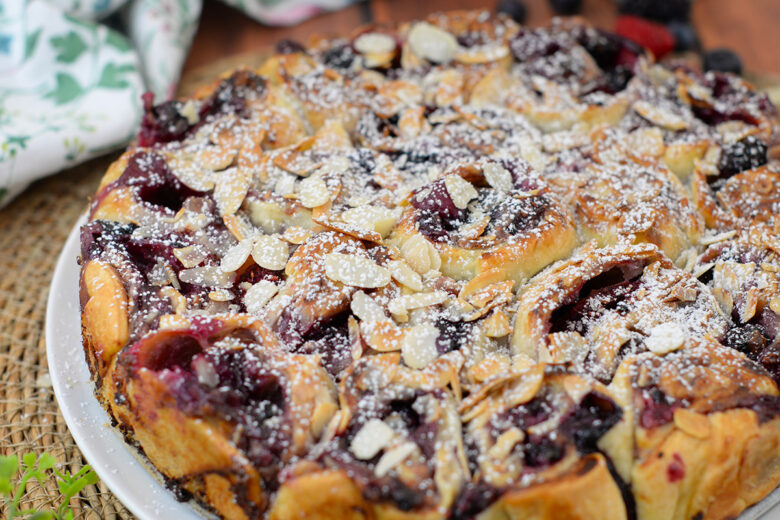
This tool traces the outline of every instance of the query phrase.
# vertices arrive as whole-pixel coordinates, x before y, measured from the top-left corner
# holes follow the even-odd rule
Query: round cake
[[[436,14],[420,22],[360,28],[348,38],[314,40],[307,48],[287,40],[258,70],[237,69],[191,97],[155,105],[149,94],[138,138],[105,174],[81,231],[80,292],[84,348],[99,398],[129,442],[142,452],[182,499],[193,499],[223,519],[582,519],[697,520],[734,518],[780,484],[780,162],[774,162],[778,113],[768,98],[734,75],[701,72],[681,63],[662,66],[636,44],[573,19],[557,19],[547,28],[530,29],[485,11]]]

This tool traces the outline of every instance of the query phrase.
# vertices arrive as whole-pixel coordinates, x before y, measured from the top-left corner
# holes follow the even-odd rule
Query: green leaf
[[[52,45],[57,51],[56,61],[64,63],[72,63],[80,57],[87,48],[87,47],[82,38],[75,31],[70,31],[68,34],[62,37],[55,37],[50,40]]]
[[[39,511],[28,517],[28,520],[54,520],[55,518],[54,514],[52,512],[46,511]]]
[[[39,29],[27,35],[25,45],[25,50],[24,59],[27,60],[34,52],[37,46],[42,29],[40,27]]]
[[[135,69],[134,65],[128,64],[118,66],[114,63],[109,63],[104,66],[98,84],[98,86],[111,89],[119,89],[129,87],[129,82],[123,78],[124,74]]]
[[[45,95],[46,98],[52,98],[58,105],[70,102],[83,94],[83,89],[74,78],[70,74],[62,73],[58,73],[56,77],[57,86],[53,90]]]
[[[35,453],[30,452],[23,454],[23,462],[25,466],[28,470],[34,470],[35,465],[36,461],[36,457]]]
[[[122,52],[125,52],[131,49],[131,46],[126,38],[115,30],[108,29],[106,37],[105,43],[113,47]]]
[[[10,456],[0,456],[0,479],[7,480],[9,481],[18,470],[18,457],[9,455]]]
[[[51,454],[47,453],[43,453],[38,460],[38,469],[41,471],[46,471],[52,468],[56,462],[56,460]]]

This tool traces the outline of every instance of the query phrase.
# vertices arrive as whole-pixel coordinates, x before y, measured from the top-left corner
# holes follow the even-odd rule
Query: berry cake
[[[223,519],[733,519],[780,484],[780,163],[772,160],[777,131],[775,106],[737,76],[655,64],[651,55],[629,41],[568,18],[534,30],[485,12],[450,12],[393,27],[364,27],[346,39],[314,40],[309,47],[285,41],[258,70],[238,69],[188,99],[155,104],[149,95],[138,139],[108,170],[89,208],[89,222],[81,229],[80,292],[85,353],[100,399],[130,443],[143,452],[182,499],[192,498]]]

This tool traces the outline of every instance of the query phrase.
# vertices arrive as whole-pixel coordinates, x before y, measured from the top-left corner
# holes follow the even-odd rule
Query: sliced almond
[[[436,343],[439,333],[438,328],[430,324],[422,324],[412,327],[406,331],[401,351],[403,359],[407,366],[416,369],[422,369],[439,357]]]
[[[243,300],[247,310],[251,314],[258,315],[271,299],[278,291],[278,287],[272,282],[265,280],[261,280],[247,289]]]
[[[509,53],[508,47],[504,45],[493,45],[491,46],[477,46],[469,48],[460,47],[453,58],[457,61],[466,64],[479,64],[495,62],[507,57]]]
[[[379,206],[361,205],[361,206],[349,209],[341,213],[341,219],[345,222],[358,228],[365,229],[379,233],[384,238],[389,235],[398,220],[398,216],[396,212],[390,209]]]
[[[502,460],[506,459],[513,449],[516,444],[523,441],[526,438],[524,432],[518,428],[512,427],[503,433],[496,439],[496,443],[487,451],[488,455],[494,459],[498,460]]]
[[[388,270],[378,265],[372,260],[365,257],[352,254],[334,253],[328,253],[325,257],[323,262],[325,269],[326,276],[332,280],[356,287],[369,288],[374,288],[383,287],[390,283],[390,274]]]
[[[191,268],[196,266],[206,259],[207,253],[203,248],[197,245],[192,245],[180,248],[174,248],[173,251],[174,256],[178,259],[185,268]]]
[[[228,288],[232,287],[234,277],[234,273],[228,273],[223,271],[217,266],[202,266],[183,270],[179,272],[179,279],[183,282],[195,285],[217,288]]]
[[[454,57],[459,47],[457,41],[453,35],[442,29],[426,22],[418,22],[411,29],[408,34],[407,39],[411,50],[417,56],[432,62],[441,64],[450,62]]]
[[[221,260],[220,265],[221,270],[227,273],[235,272],[242,267],[250,255],[253,245],[253,241],[250,239],[245,239],[240,241],[234,246],[230,248]]]
[[[382,420],[374,418],[367,421],[355,435],[350,445],[350,450],[357,459],[362,460],[369,460],[375,456],[391,442],[394,436],[393,430],[385,423]]]
[[[401,321],[405,321],[409,310],[441,304],[447,300],[449,296],[445,291],[434,291],[427,293],[417,293],[400,296],[392,300],[388,304],[388,309],[392,315]]]
[[[745,324],[755,316],[757,308],[759,295],[759,291],[757,287],[753,286],[746,292],[744,302],[741,307],[740,312],[740,321]]]
[[[215,186],[213,194],[220,215],[232,215],[240,208],[248,191],[251,180],[248,174],[241,169],[234,167],[223,171],[219,175],[219,179]]]
[[[234,294],[230,291],[226,289],[217,289],[208,293],[209,299],[216,302],[223,302],[230,301],[234,298]]]
[[[270,234],[281,232],[286,217],[284,211],[280,205],[274,202],[270,202],[254,200],[247,200],[247,206],[251,222],[256,226],[262,228],[265,233]]]
[[[212,172],[201,166],[190,158],[183,155],[178,155],[171,157],[168,161],[168,165],[172,173],[186,186],[194,190],[204,192],[212,190],[215,185],[214,178]]]
[[[685,334],[682,328],[677,323],[669,322],[655,326],[651,329],[650,334],[645,340],[645,346],[652,352],[656,354],[661,355],[674,351],[682,347],[685,341]]]
[[[261,235],[256,238],[253,249],[251,251],[252,257],[257,264],[263,268],[276,271],[284,269],[289,258],[289,248],[286,242],[272,235]]]
[[[391,319],[381,319],[374,321],[364,321],[360,323],[360,330],[361,336],[368,346],[377,351],[382,352],[389,352],[401,350],[404,337],[404,332]]]
[[[208,146],[194,153],[193,158],[195,162],[212,171],[218,171],[223,170],[230,166],[234,161],[237,153],[235,149],[231,148],[214,146]]]
[[[513,189],[513,181],[511,173],[501,165],[497,163],[487,163],[482,169],[485,179],[491,187],[505,194]]]
[[[298,190],[298,196],[299,200],[304,207],[314,208],[330,202],[330,193],[325,182],[322,177],[318,175],[314,175],[306,178],[300,182]]]
[[[422,278],[419,273],[415,272],[405,261],[399,260],[393,260],[388,262],[387,263],[387,267],[393,279],[405,286],[417,292],[423,291],[423,287]]]
[[[441,266],[441,259],[439,254],[435,247],[421,235],[415,234],[404,241],[400,246],[400,250],[403,257],[412,269],[420,274],[425,274],[432,270],[438,270]]]
[[[385,452],[378,461],[375,467],[374,472],[377,477],[381,477],[387,474],[392,469],[401,463],[418,449],[416,444],[410,442],[406,442]]]
[[[394,38],[388,34],[376,32],[372,32],[362,34],[355,39],[352,46],[361,54],[381,54],[390,53],[396,49],[396,42]]]
[[[656,106],[644,100],[640,100],[635,102],[633,106],[634,110],[644,118],[654,124],[674,131],[687,129],[689,126],[688,122],[680,116],[669,111]]]
[[[507,336],[512,330],[509,318],[506,313],[500,310],[496,310],[484,320],[483,325],[485,333],[488,337],[499,338]]]
[[[351,302],[351,309],[357,318],[363,321],[377,321],[386,319],[387,317],[383,308],[372,298],[363,291],[358,291],[353,296]]]
[[[458,175],[452,174],[444,177],[444,184],[455,206],[460,209],[466,209],[470,201],[478,196],[478,192],[473,186],[473,185]]]

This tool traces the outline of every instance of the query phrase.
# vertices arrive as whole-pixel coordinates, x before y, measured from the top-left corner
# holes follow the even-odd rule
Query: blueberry
[[[558,14],[567,15],[571,15],[576,13],[580,11],[582,6],[582,0],[549,0],[550,5],[553,10]]]
[[[624,14],[628,14],[663,22],[668,22],[672,20],[689,20],[691,5],[691,0],[618,0],[619,13]]]
[[[667,24],[667,28],[674,38],[675,42],[675,51],[679,52],[686,51],[698,51],[700,48],[700,42],[693,25],[685,21],[673,20]]]
[[[751,135],[727,147],[722,151],[718,166],[720,174],[718,179],[726,179],[741,172],[759,167],[767,163],[767,145],[762,141]]]
[[[496,8],[496,12],[505,14],[512,18],[516,22],[521,24],[525,21],[527,14],[527,8],[525,4],[522,0],[499,0]]]
[[[739,75],[742,71],[742,63],[740,57],[732,50],[724,48],[710,50],[704,54],[703,65],[705,71],[710,71],[729,72]]]

